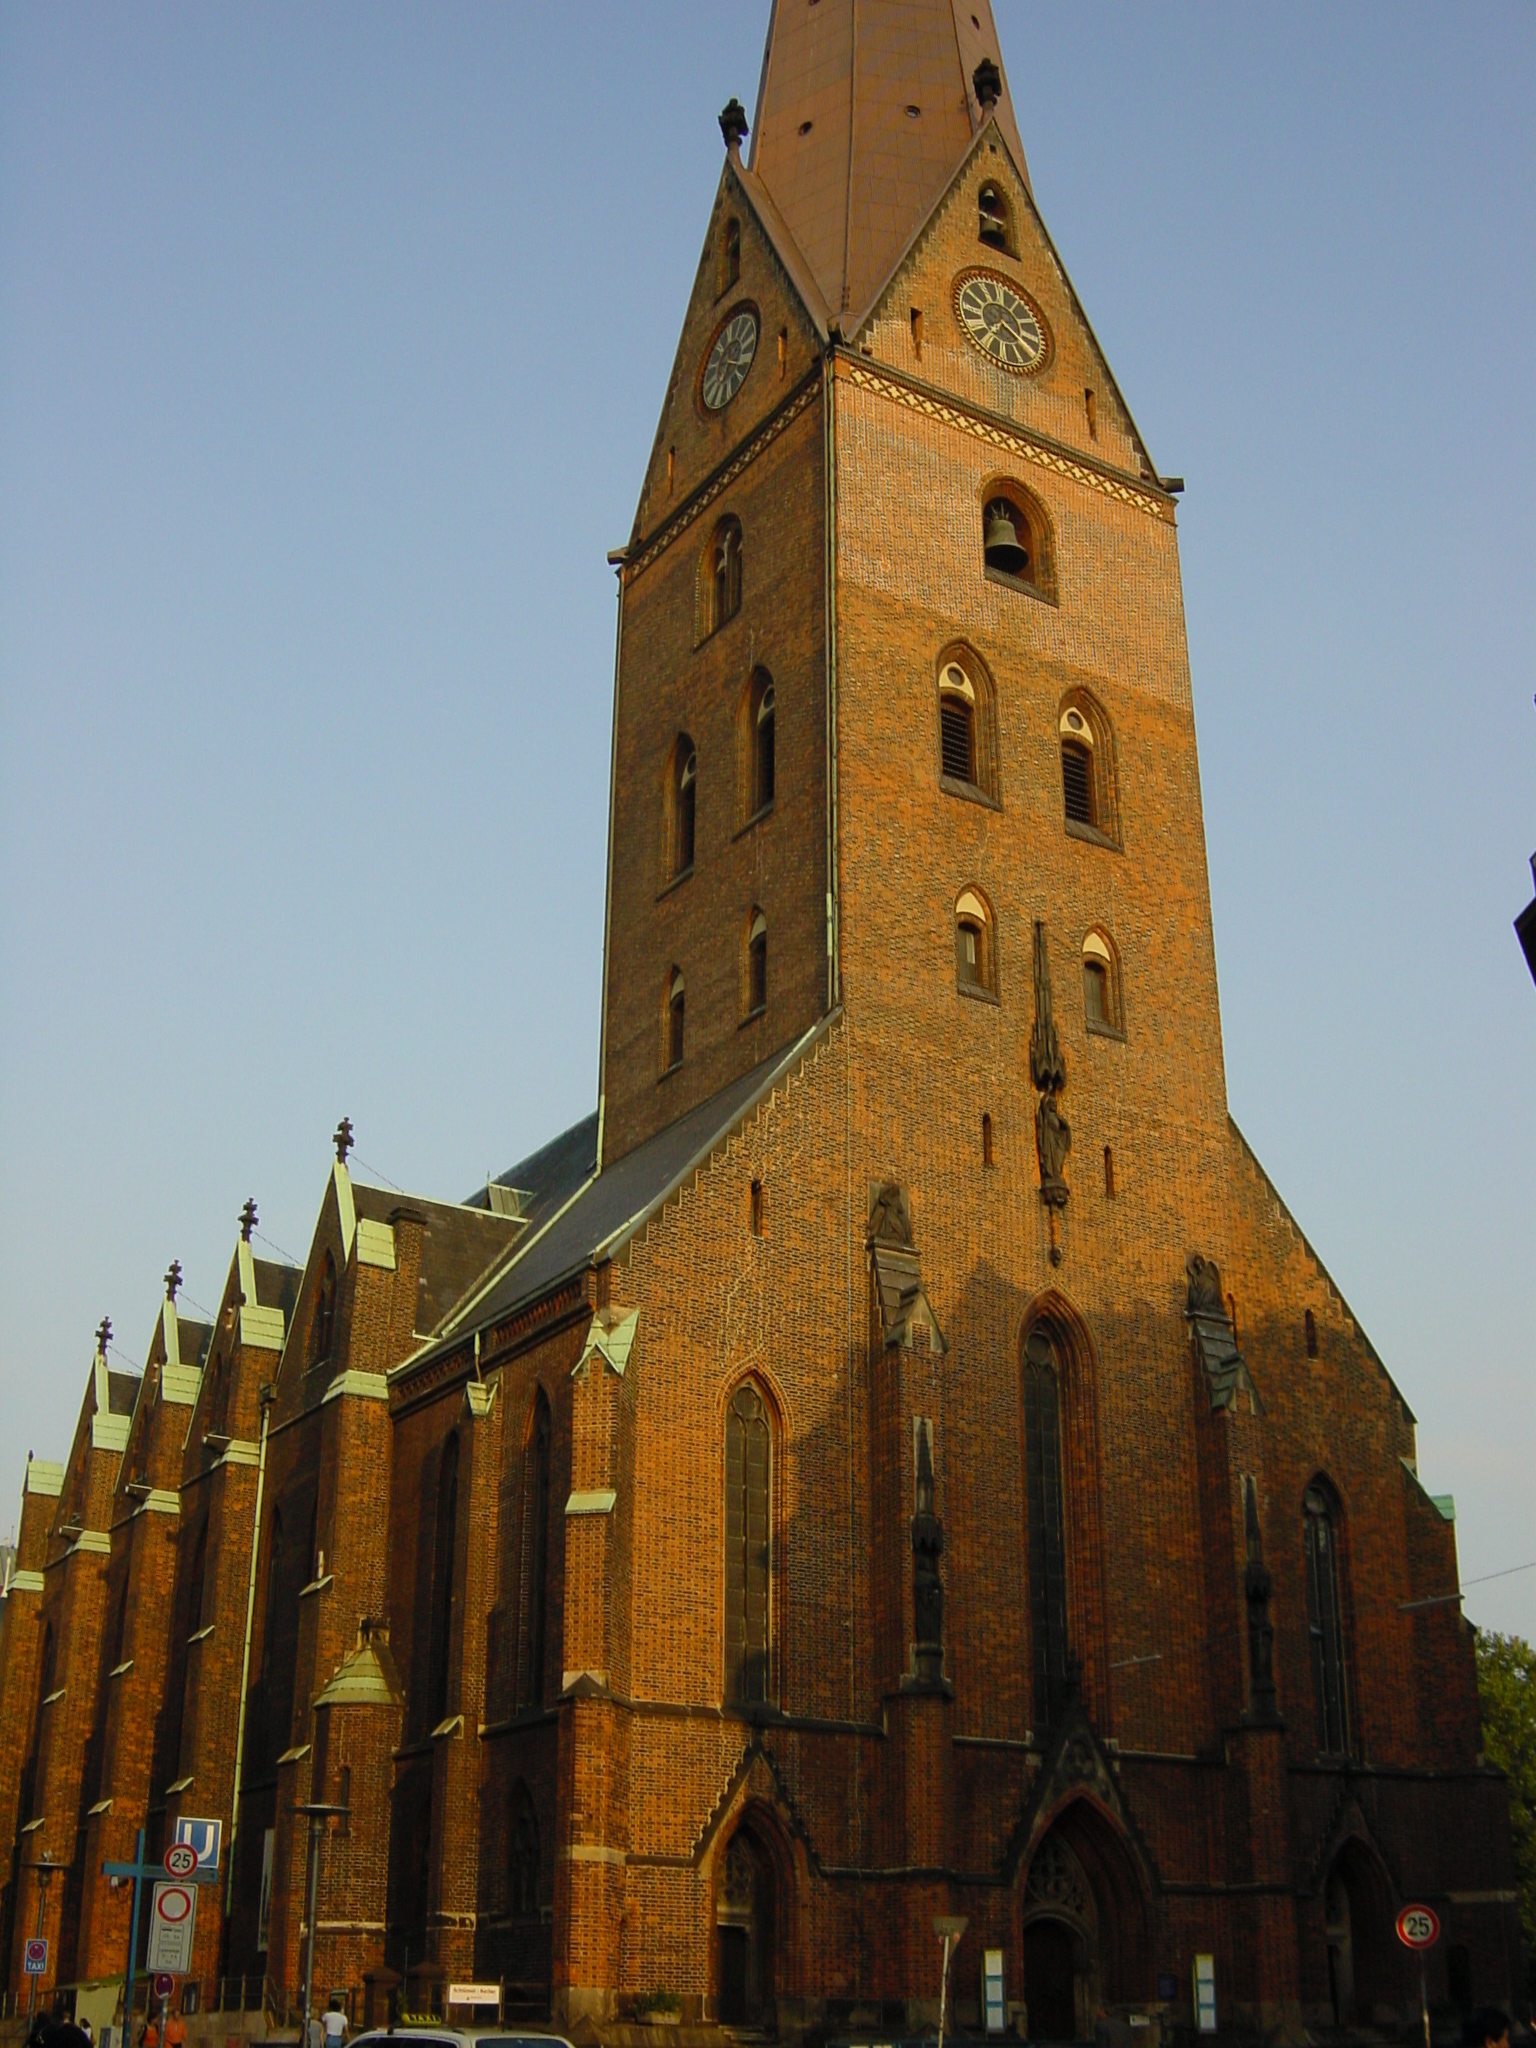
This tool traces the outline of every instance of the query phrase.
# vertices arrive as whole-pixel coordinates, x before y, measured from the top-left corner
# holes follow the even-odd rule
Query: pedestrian
[[[1464,2048],[1509,2048],[1509,2016],[1502,2009],[1492,2006],[1482,2006],[1473,2010],[1464,2023],[1463,2030]]]
[[[312,2013],[308,2020],[306,2030],[306,2048],[323,2048],[323,2029],[319,2016]]]
[[[159,2048],[159,2029],[157,2020],[152,2012],[147,2016],[140,2039],[142,2048]]]
[[[77,2021],[78,2030],[82,2033],[89,2048],[94,2048],[94,2032],[88,2017],[80,2017]]]
[[[165,2048],[183,2048],[186,2040],[186,2029],[185,2020],[179,2012],[170,2011],[167,2016],[165,2028]]]
[[[340,1997],[333,1994],[323,2019],[323,2048],[340,2048],[347,2036],[347,2022]]]

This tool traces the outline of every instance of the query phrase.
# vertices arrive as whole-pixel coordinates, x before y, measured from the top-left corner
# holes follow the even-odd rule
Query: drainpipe
[[[234,1779],[224,1913],[224,1941],[227,1949],[235,1870],[235,1846],[238,1827],[250,1657],[259,1550],[259,1536],[270,1409],[276,1389],[270,1384],[260,1392],[261,1419],[251,1554],[241,1672],[234,1768]]]

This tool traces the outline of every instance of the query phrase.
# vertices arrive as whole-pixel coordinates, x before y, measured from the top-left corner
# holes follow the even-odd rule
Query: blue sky
[[[216,1297],[247,1193],[269,1240],[303,1256],[340,1114],[354,1118],[363,1175],[453,1198],[587,1109],[594,1098],[614,609],[605,551],[626,538],[720,164],[719,106],[755,97],[767,5],[680,4],[642,8],[9,7],[0,12],[0,1301],[0,1501],[19,1483],[26,1452],[65,1454],[100,1314],[141,1359],[170,1258],[186,1267],[186,1303]],[[1039,203],[1161,470],[1188,478],[1180,523],[1232,1110],[1417,1412],[1425,1482],[1456,1494],[1466,1579],[1536,1559],[1536,996],[1511,930],[1536,842],[1536,382],[1529,373],[1536,300],[1536,12],[1529,7],[1041,8],[997,0],[999,31]],[[1472,1587],[1469,1614],[1536,1637],[1536,1571]]]

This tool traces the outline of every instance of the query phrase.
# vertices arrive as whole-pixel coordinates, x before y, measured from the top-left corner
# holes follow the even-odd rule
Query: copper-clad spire
[[[977,66],[1002,62],[988,0],[775,0],[765,53],[749,166],[761,179],[812,271],[834,318],[862,313],[905,246],[932,208],[988,113],[977,96]],[[992,111],[1022,175],[1028,174],[1005,77]]]

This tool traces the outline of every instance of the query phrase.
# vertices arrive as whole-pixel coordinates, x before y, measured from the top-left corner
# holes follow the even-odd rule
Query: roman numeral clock
[[[1030,374],[1042,368],[1049,357],[1048,331],[1040,311],[1007,280],[987,270],[966,271],[955,281],[954,312],[963,331],[976,348],[1003,369],[1014,374]]]

